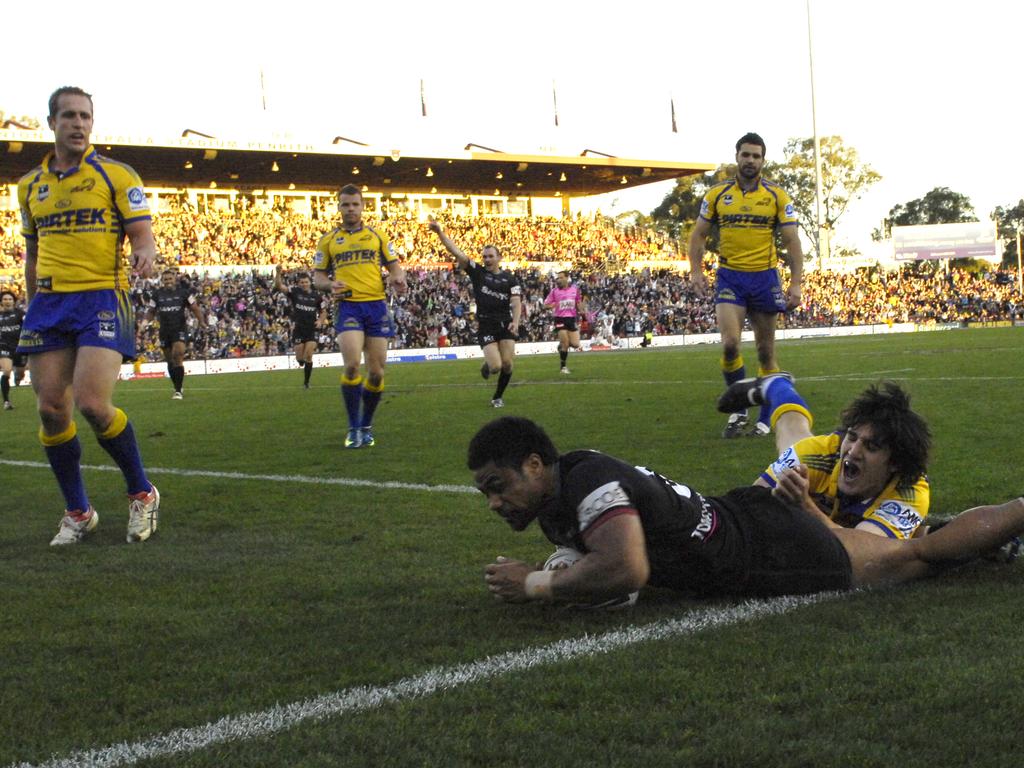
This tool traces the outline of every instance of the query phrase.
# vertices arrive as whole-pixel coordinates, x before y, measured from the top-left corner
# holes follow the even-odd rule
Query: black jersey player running
[[[317,349],[317,324],[325,319],[325,308],[323,295],[313,289],[311,278],[306,274],[300,274],[294,287],[288,288],[283,280],[280,264],[275,271],[274,289],[287,295],[290,305],[290,314],[293,325],[292,330],[292,339],[296,361],[304,370],[304,388],[308,390],[313,364],[313,357]]]
[[[2,398],[4,410],[12,410],[13,406],[10,400],[10,377],[16,369],[24,370],[25,362],[24,357],[16,353],[24,317],[24,312],[16,306],[16,297],[13,292],[5,290],[0,293],[0,394]]]
[[[504,406],[503,395],[512,375],[515,346],[521,314],[521,288],[515,276],[500,267],[501,256],[497,245],[485,245],[481,252],[483,267],[469,259],[444,231],[439,222],[431,218],[429,222],[430,229],[439,236],[443,245],[456,260],[457,266],[465,270],[470,277],[477,307],[478,329],[478,342],[483,352],[485,360],[480,373],[486,380],[491,374],[498,373],[498,381],[491,403],[496,408]]]
[[[836,525],[808,501],[807,467],[799,465],[781,471],[777,489],[748,485],[716,497],[704,496],[694,488],[596,451],[574,451],[560,455],[543,429],[525,418],[505,417],[485,425],[469,443],[468,465],[491,510],[519,532],[536,519],[552,544],[577,548],[584,556],[564,570],[538,570],[524,562],[500,557],[484,569],[489,591],[500,601],[595,602],[629,593],[649,584],[703,596],[768,596],[894,585],[931,574],[986,553],[1024,530],[1024,498],[974,508],[960,514],[939,531],[903,541]]]
[[[185,310],[191,311],[202,328],[207,322],[193,290],[186,284],[179,283],[176,273],[170,269],[162,272],[160,285],[156,290],[150,303],[147,319],[157,316],[159,324],[159,340],[167,365],[167,369],[174,389],[172,399],[179,400],[183,399],[182,387],[185,373],[184,362],[187,346],[190,341]]]

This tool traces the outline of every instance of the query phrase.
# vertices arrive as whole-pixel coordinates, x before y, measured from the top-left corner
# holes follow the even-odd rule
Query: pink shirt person
[[[554,317],[577,317],[577,308],[582,300],[582,295],[578,287],[573,283],[564,288],[558,287],[553,288],[544,301],[544,304],[554,306]]]

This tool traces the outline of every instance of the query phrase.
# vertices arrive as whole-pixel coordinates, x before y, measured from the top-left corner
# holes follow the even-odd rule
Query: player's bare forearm
[[[131,267],[140,277],[148,278],[154,273],[156,262],[156,245],[150,220],[133,222],[125,228],[131,247]]]
[[[24,273],[28,300],[31,301],[37,290],[36,279],[37,273],[38,243],[34,240],[26,240],[26,252]]]
[[[399,294],[404,294],[408,289],[406,274],[404,268],[396,262],[392,262],[388,267],[388,281],[390,286]]]
[[[430,230],[437,234],[446,250],[455,258],[457,266],[464,269],[469,262],[468,258],[447,234],[439,223],[431,216],[428,223]]]
[[[314,270],[313,281],[313,285],[318,291],[325,292],[332,292],[335,282],[329,274],[324,270]]]

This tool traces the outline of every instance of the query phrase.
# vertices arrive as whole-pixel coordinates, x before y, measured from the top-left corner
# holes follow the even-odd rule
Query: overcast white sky
[[[247,7],[197,0],[144,4],[111,0],[99,11],[61,0],[41,6],[20,2],[4,8],[4,53],[9,66],[0,86],[0,109],[44,116],[46,95],[60,84],[77,84],[95,93],[96,132],[177,136],[185,126],[226,138],[290,137],[326,143],[339,134],[381,146],[461,149],[469,141],[513,152],[548,151],[575,155],[587,147],[624,157],[718,163],[731,161],[735,139],[750,129],[761,133],[775,159],[787,138],[813,134],[805,0],[702,2],[523,0],[497,4],[466,0],[318,4],[302,0]],[[839,135],[885,178],[849,215],[840,237],[861,244],[890,208],[943,185],[969,196],[981,216],[1024,197],[1016,146],[1024,104],[1020,96],[1020,31],[1024,26],[1024,4],[989,0],[958,4],[918,0],[811,0],[818,135]],[[651,210],[666,192],[664,185],[602,201],[604,211]],[[556,83],[560,127],[553,126],[552,82]],[[669,100],[674,97],[679,133],[671,133]],[[420,79],[424,79],[428,118],[420,115]],[[264,74],[267,111],[261,107],[260,69]]]

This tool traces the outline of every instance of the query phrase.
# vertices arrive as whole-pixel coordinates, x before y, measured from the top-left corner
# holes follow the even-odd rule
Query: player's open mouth
[[[861,472],[860,467],[847,459],[842,460],[842,473],[844,480],[851,481],[857,478]]]

